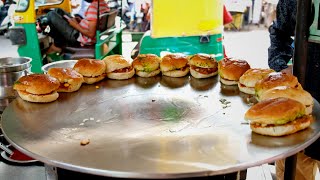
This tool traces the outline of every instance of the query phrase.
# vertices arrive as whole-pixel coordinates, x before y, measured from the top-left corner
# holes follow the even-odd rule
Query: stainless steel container
[[[20,57],[14,58],[8,57],[6,58],[0,58],[0,99],[15,97],[15,94],[13,88],[14,82],[20,78],[21,77],[26,75],[31,72],[31,59],[26,57]]]
[[[44,73],[47,73],[50,68],[57,68],[55,67],[64,68],[74,68],[72,67],[76,64],[77,60],[62,60],[60,61],[54,62],[46,64],[47,65],[42,66],[42,68],[41,68]]]

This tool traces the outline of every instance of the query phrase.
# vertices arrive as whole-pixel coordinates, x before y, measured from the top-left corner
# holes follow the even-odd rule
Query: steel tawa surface
[[[292,135],[281,137],[269,137],[256,134],[251,132],[249,125],[244,119],[244,114],[250,106],[253,97],[239,92],[236,86],[221,86],[217,78],[201,79],[195,79],[191,77],[173,78],[157,76],[153,78],[141,78],[137,77],[124,81],[106,80],[95,85],[83,85],[78,92],[70,93],[60,93],[59,99],[53,103],[43,104],[30,103],[17,98],[4,110],[2,123],[4,135],[17,149],[30,156],[47,164],[70,170],[98,175],[127,178],[177,178],[203,176],[224,174],[275,161],[292,155],[307,147],[319,137],[320,117],[319,103],[315,101],[314,114],[315,119],[310,128]],[[87,139],[91,140],[89,144],[81,147],[80,142]]]

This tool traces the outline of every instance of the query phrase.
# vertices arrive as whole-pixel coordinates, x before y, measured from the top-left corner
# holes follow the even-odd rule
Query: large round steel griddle
[[[124,81],[106,80],[98,84],[98,89],[93,85],[83,85],[79,91],[74,93],[60,93],[59,99],[53,103],[43,104],[38,104],[26,102],[18,98],[11,103],[3,113],[2,122],[3,131],[7,139],[17,148],[28,155],[50,165],[70,170],[106,176],[130,178],[171,178],[216,175],[229,173],[270,162],[290,156],[307,147],[319,137],[320,123],[320,108],[319,103],[315,102],[314,112],[315,120],[310,128],[292,135],[281,137],[270,137],[253,134],[244,119],[244,114],[249,107],[248,103],[254,98],[248,95],[240,93],[237,87],[221,86],[217,77],[199,80],[190,77],[180,78],[157,77],[151,78],[135,78]],[[82,139],[90,139],[90,143],[84,147],[79,144]]]

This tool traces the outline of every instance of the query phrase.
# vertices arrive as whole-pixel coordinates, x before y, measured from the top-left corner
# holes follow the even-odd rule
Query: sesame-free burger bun
[[[81,59],[77,61],[73,68],[75,70],[82,75],[83,75],[84,81],[84,82],[88,84],[92,84],[98,82],[102,80],[106,77],[105,70],[106,72],[106,65],[104,61],[92,59]]]
[[[18,79],[15,83],[13,87],[18,93],[21,98],[27,101],[34,102],[51,102],[55,100],[59,97],[57,91],[60,85],[59,81],[55,78],[45,74],[32,74],[30,75],[24,76]]]
[[[209,55],[205,54],[198,54],[194,55],[189,58],[190,72],[193,77],[198,78],[206,78],[217,75],[218,73],[218,64],[214,57],[214,56]]]
[[[160,63],[161,59],[157,56],[153,54],[140,54],[133,60],[132,65],[135,70],[136,74],[141,77],[150,77],[155,76],[160,73]]]
[[[86,77],[95,77],[99,76],[104,73],[105,73],[106,67],[106,63],[105,65],[104,61],[92,59],[79,59],[75,65],[74,65],[73,69],[75,70],[82,75]]]
[[[250,69],[250,65],[244,60],[235,60],[226,58],[218,62],[218,71],[220,76],[220,80],[223,84],[228,85],[237,85],[238,82],[240,77],[249,69]]]
[[[245,114],[245,119],[250,121],[250,126],[253,131],[259,134],[273,136],[281,136],[291,134],[309,127],[312,119],[312,117],[308,115],[305,115],[305,108],[303,104],[295,100],[290,99],[286,98],[276,98],[274,99],[268,99],[260,102],[251,107]]]
[[[54,77],[59,80],[60,84],[60,86],[58,90],[58,92],[73,92],[78,90],[81,86],[84,81],[84,80],[83,76],[76,71],[70,68],[50,68],[48,71],[48,75]]]
[[[282,72],[274,72],[272,73],[271,73],[263,79],[257,82],[255,86],[255,94],[257,95],[258,99],[262,93],[267,90],[279,86],[287,86],[292,88],[303,89],[298,81],[297,77],[291,74],[287,74]]]
[[[250,124],[250,129],[251,127],[252,131],[258,134],[270,136],[283,136],[287,135],[292,134],[305,129],[309,127],[313,119],[312,116],[308,115],[306,115],[299,118],[294,121],[292,121],[283,125],[276,126],[274,125],[263,126],[255,124]]]
[[[171,77],[182,77],[188,74],[189,73],[188,60],[186,56],[179,54],[168,54],[163,57],[161,62],[160,64],[160,68],[163,75]]]
[[[58,99],[59,95],[57,92],[57,91],[52,92],[52,93],[41,95],[37,95],[28,93],[24,91],[18,91],[19,96],[24,100],[31,102],[42,103],[46,103],[54,101],[57,99]]]
[[[126,60],[123,56],[119,55],[110,55],[112,56],[108,56],[102,60],[107,64],[106,74],[107,72],[107,77],[111,79],[118,79],[116,80],[128,79],[132,77],[135,73],[134,69],[133,68],[129,62],[129,60]]]
[[[305,114],[305,108],[303,104],[295,100],[290,99],[286,98],[277,98],[273,99],[268,99],[260,102],[252,106],[245,114],[245,118],[246,120],[250,120],[251,123],[268,124],[284,124],[297,118],[298,117],[300,117]]]
[[[306,108],[306,114],[308,115],[312,113],[312,111],[314,104],[313,98],[310,93],[302,89],[293,88],[285,86],[277,86],[279,87],[275,87],[266,91],[261,94],[258,100],[261,101],[268,99],[272,99],[280,97],[283,97],[296,100],[303,104]]]
[[[275,71],[271,69],[260,69],[254,68],[256,69],[250,69],[245,72],[240,78],[238,83],[239,89],[242,92],[249,94],[255,94],[255,85],[259,80],[263,79],[269,74]]]

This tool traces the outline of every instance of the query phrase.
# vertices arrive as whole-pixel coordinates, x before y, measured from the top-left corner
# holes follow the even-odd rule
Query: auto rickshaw
[[[32,58],[32,67],[30,71],[40,73],[41,71],[41,67],[47,62],[43,61],[45,56],[44,52],[49,46],[52,40],[49,36],[37,32],[36,24],[38,19],[54,8],[60,8],[70,13],[71,11],[71,5],[70,0],[19,0],[18,2],[16,11],[14,16],[15,26],[10,29],[10,38],[13,45],[18,45],[18,55]],[[121,37],[123,27],[120,23],[116,23],[116,19],[119,11],[118,9],[110,9],[112,10],[99,16],[99,22],[97,23],[96,42],[93,46],[77,47],[65,47],[63,51],[66,53],[54,55],[53,60],[69,59],[90,58],[101,59],[110,54],[122,54]]]
[[[174,0],[176,1],[168,0],[152,0],[151,26],[151,30],[144,33],[142,39],[137,47],[140,54],[152,53],[160,56],[166,53],[176,53],[193,54],[200,53],[215,54],[217,60],[223,59],[223,46],[222,42],[223,38],[222,33],[224,27],[223,24],[223,1],[215,0],[200,0],[196,1]]]

